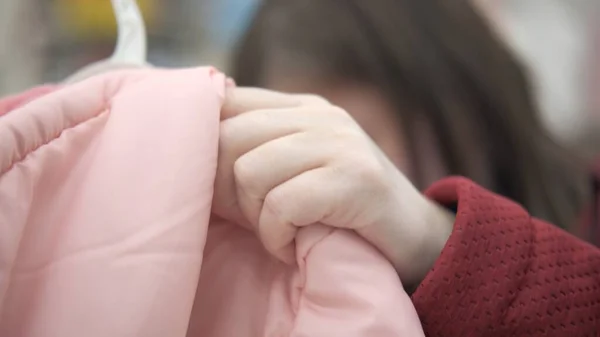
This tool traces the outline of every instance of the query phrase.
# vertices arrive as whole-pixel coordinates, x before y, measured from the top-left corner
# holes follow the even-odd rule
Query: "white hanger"
[[[110,59],[114,62],[132,64],[143,65],[146,63],[147,45],[146,31],[143,18],[135,0],[111,0],[117,23],[118,34],[117,39],[117,43],[113,54]]]
[[[141,67],[146,65],[147,53],[147,38],[145,25],[139,8],[135,0],[111,0],[114,13],[116,18],[117,28],[117,42],[112,56],[107,59],[93,63],[81,69],[67,79],[65,83],[72,83],[106,71],[112,69],[136,67]]]

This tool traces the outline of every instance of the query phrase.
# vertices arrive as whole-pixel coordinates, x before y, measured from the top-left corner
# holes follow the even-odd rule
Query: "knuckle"
[[[362,181],[370,186],[377,186],[385,184],[386,176],[386,171],[382,162],[369,152],[357,150],[359,151],[353,151],[351,155],[347,159],[347,164],[351,173],[358,181]]]
[[[330,136],[336,147],[345,152],[354,153],[364,147],[363,145],[364,141],[364,136],[361,131],[361,130],[353,127],[349,127],[343,126],[344,127],[339,127],[329,130]]]
[[[268,193],[265,197],[263,204],[263,211],[271,214],[273,218],[278,219],[278,222],[285,223],[291,223],[289,218],[284,211],[284,207],[286,200],[285,196],[277,189],[275,189]]]
[[[387,177],[384,167],[381,163],[375,160],[363,161],[362,165],[358,167],[357,173],[358,179],[361,179],[370,186],[377,189],[386,185]]]
[[[253,168],[251,161],[247,156],[242,156],[235,161],[233,165],[233,170],[236,183],[242,187],[246,190],[251,190],[257,183],[257,173]]]
[[[341,125],[354,129],[358,131],[363,131],[360,127],[355,121],[351,115],[344,109],[338,106],[330,106],[327,111],[328,115],[340,125]]]
[[[330,102],[321,96],[316,95],[312,94],[301,94],[297,95],[298,99],[302,102],[303,105],[312,105],[323,106],[330,105]]]
[[[346,118],[350,118],[350,116],[348,112],[344,109],[338,106],[331,106],[330,109],[330,114],[335,115]]]

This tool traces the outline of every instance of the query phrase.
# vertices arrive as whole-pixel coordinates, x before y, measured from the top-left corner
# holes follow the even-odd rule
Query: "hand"
[[[217,215],[253,228],[269,252],[287,263],[294,261],[294,239],[298,228],[317,223],[339,228],[352,229],[376,246],[394,265],[404,282],[419,282],[430,268],[442,249],[450,233],[453,219],[449,213],[425,198],[393,165],[356,123],[345,111],[316,96],[290,95],[252,88],[230,88],[222,112],[219,161],[217,173],[213,211]]]

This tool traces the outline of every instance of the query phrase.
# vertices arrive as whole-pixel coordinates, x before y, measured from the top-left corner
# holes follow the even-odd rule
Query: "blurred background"
[[[528,66],[533,79],[546,125],[557,138],[595,154],[600,141],[597,130],[600,123],[600,34],[600,0],[472,0],[477,2]],[[13,93],[41,83],[60,81],[82,66],[110,55],[114,46],[116,29],[109,0],[0,0],[0,96]],[[149,61],[155,65],[168,67],[213,64],[226,71],[228,53],[259,0],[138,0],[146,21],[149,34]]]

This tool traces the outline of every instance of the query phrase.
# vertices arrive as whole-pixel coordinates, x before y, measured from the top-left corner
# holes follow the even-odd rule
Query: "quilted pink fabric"
[[[225,90],[225,77],[209,67],[183,70],[139,70],[109,73],[53,92],[0,117],[0,336],[21,337],[165,337],[352,337],[423,336],[418,317],[391,265],[376,250],[350,232],[315,226],[302,229],[297,240],[297,265],[282,265],[264,251],[254,234],[234,224],[209,219],[218,149],[219,113]]]

